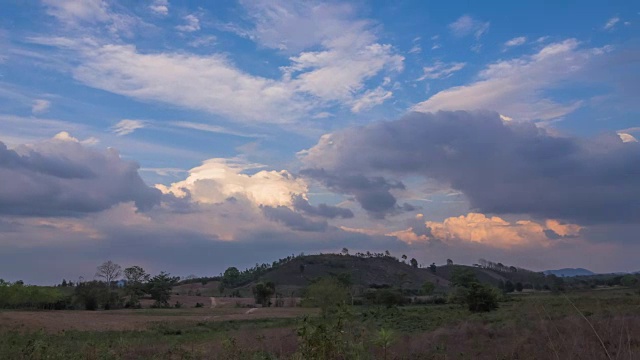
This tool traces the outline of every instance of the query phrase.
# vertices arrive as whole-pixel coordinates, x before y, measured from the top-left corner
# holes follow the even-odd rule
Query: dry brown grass
[[[57,332],[70,330],[89,331],[138,330],[145,330],[151,325],[161,322],[197,322],[243,320],[278,318],[293,318],[308,314],[314,314],[318,311],[313,309],[297,308],[260,308],[248,314],[246,308],[219,308],[213,309],[203,308],[201,309],[169,309],[137,310],[89,311],[0,311],[0,332],[12,330],[35,331],[41,329],[48,332]]]

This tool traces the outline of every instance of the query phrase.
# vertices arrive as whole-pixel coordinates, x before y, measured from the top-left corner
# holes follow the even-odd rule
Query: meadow
[[[640,359],[640,297],[636,289],[617,287],[554,293],[548,292],[524,292],[501,297],[498,310],[473,314],[464,306],[452,303],[438,304],[411,304],[403,306],[363,305],[346,305],[330,310],[307,307],[281,308],[254,308],[234,307],[162,309],[127,309],[106,311],[0,310],[0,354],[7,359],[571,359]]]

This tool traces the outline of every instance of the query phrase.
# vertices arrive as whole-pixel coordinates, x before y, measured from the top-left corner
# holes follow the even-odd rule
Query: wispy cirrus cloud
[[[115,134],[119,136],[122,136],[130,134],[137,130],[145,127],[148,123],[147,121],[141,120],[123,119],[111,128]]]
[[[254,75],[237,67],[225,53],[202,54],[160,51],[153,52],[141,51],[135,46],[92,38],[47,37],[29,38],[32,42],[57,47],[62,51],[72,53],[78,62],[71,65],[74,77],[86,85],[145,101],[157,101],[194,110],[202,110],[238,121],[276,123],[289,123],[336,105],[348,108],[355,112],[367,110],[382,103],[393,96],[388,80],[372,85],[370,80],[382,74],[397,74],[403,70],[404,58],[396,53],[392,45],[379,42],[368,21],[353,19],[356,13],[350,5],[327,5],[311,6],[305,3],[271,2],[245,3],[256,24],[251,37],[261,45],[278,48],[277,43],[283,42],[291,45],[288,49],[310,49],[289,57],[289,64],[281,67],[282,77],[267,77]],[[292,34],[281,31],[271,32],[272,26],[277,27],[285,19],[306,25]],[[178,30],[195,31],[200,26],[197,17],[188,14],[188,24]],[[315,30],[320,25],[327,28],[306,41],[295,35]],[[317,14],[326,20],[326,24],[308,20]]]
[[[507,47],[514,47],[522,45],[526,42],[527,38],[523,36],[519,36],[521,37],[516,37],[509,40],[505,42],[504,46]]]
[[[432,66],[423,67],[423,75],[416,81],[422,81],[428,79],[439,79],[446,78],[452,76],[456,72],[463,69],[466,65],[466,63],[460,62],[446,63],[446,64],[440,61],[436,61]]]
[[[478,80],[469,84],[455,87],[438,92],[425,101],[414,106],[414,110],[421,111],[490,109],[518,120],[548,120],[558,118],[571,112],[581,106],[582,102],[578,100],[560,103],[544,95],[544,90],[552,88],[562,82],[579,81],[581,72],[589,66],[593,60],[610,50],[606,48],[586,49],[580,48],[578,40],[569,39],[561,42],[549,44],[534,54],[497,62],[489,65],[477,75]]]
[[[32,108],[31,110],[33,114],[40,114],[44,113],[48,111],[52,103],[48,100],[42,99],[35,99],[33,103]]]
[[[618,23],[620,22],[620,18],[616,16],[614,16],[607,21],[603,27],[604,30],[613,30]]]
[[[454,22],[448,26],[453,35],[457,37],[463,37],[473,35],[476,39],[480,39],[488,30],[490,26],[490,22],[481,21],[472,17],[468,15],[463,15]]]

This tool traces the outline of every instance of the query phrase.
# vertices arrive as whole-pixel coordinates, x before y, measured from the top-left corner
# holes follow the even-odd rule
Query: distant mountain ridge
[[[595,273],[587,269],[581,268],[562,268],[564,269],[550,270],[545,270],[544,273],[546,275],[552,274],[561,277],[568,277],[583,276],[596,275]]]

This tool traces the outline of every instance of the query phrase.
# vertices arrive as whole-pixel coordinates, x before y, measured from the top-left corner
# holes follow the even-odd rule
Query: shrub
[[[486,312],[494,310],[498,308],[498,295],[494,288],[478,283],[471,283],[467,290],[466,299],[466,303],[470,311],[475,312]]]
[[[202,303],[197,302],[195,306],[195,308],[203,308],[204,306],[204,304]]]
[[[410,303],[411,299],[404,296],[398,291],[387,289],[380,289],[382,290],[370,291],[365,294],[365,298],[369,304],[378,305],[383,305],[389,308],[396,306],[401,306]]]

